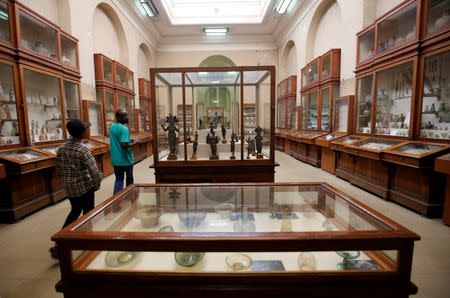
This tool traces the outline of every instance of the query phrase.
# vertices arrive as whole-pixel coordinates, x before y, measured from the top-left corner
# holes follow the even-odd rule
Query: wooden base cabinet
[[[447,178],[446,182],[445,199],[443,215],[442,219],[445,225],[450,226],[450,154],[446,154],[446,155],[436,158],[435,165],[435,170],[436,172],[440,172],[446,174]]]
[[[334,175],[335,174],[336,162],[336,153],[335,151],[325,147],[321,147],[321,161],[320,166],[321,164],[321,169],[326,171]]]

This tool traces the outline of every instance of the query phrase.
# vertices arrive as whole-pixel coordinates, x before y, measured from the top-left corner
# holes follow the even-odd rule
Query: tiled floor
[[[328,173],[298,161],[293,158],[282,153],[276,151],[276,160],[280,165],[276,170],[276,181],[324,181],[333,185],[378,211],[417,233],[423,238],[415,245],[412,280],[419,288],[418,298],[442,298],[449,297],[450,289],[450,228],[443,225],[439,219],[428,219],[393,203],[385,201],[362,190]],[[0,225],[0,298],[12,297],[41,298],[63,297],[54,291],[54,285],[59,279],[59,270],[57,262],[50,257],[47,249],[52,245],[50,238],[61,226],[70,208],[70,203],[66,200],[54,206],[48,207],[30,216],[15,224]],[[150,183],[154,182],[153,170],[147,168],[152,159],[147,159],[136,165],[134,172],[136,183]],[[101,189],[96,193],[96,205],[111,195],[113,187],[113,175],[103,180]]]

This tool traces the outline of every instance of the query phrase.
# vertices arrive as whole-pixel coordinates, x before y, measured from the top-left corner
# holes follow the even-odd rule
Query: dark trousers
[[[69,198],[71,205],[71,210],[66,219],[64,223],[63,228],[75,221],[80,215],[82,211],[84,215],[85,214],[94,208],[95,201],[94,190],[91,190],[86,193],[80,197],[73,197]]]
[[[123,188],[123,182],[125,174],[126,174],[126,186],[127,186],[134,183],[133,172],[133,166],[131,165],[129,166],[114,166],[115,179],[114,190],[114,194],[122,190]]]

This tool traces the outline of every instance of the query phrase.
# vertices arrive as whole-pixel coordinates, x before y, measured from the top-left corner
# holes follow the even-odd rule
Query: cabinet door
[[[81,119],[80,108],[80,102],[79,87],[78,83],[72,82],[73,81],[64,80],[64,94],[66,114],[66,118],[67,120],[74,119]]]
[[[318,128],[318,91],[314,91],[307,94],[308,98],[307,97],[308,105],[308,129],[315,130],[319,129]]]
[[[321,117],[320,130],[330,130],[330,119],[331,93],[331,89],[332,88],[329,87],[321,89]]]
[[[372,103],[372,99],[373,75],[368,75],[368,76],[357,79],[357,97],[356,120],[356,132],[360,133],[371,134],[371,125]]]
[[[17,145],[21,143],[20,133],[20,129],[16,97],[15,80],[15,69],[13,65],[0,60],[0,148],[7,145]]]
[[[11,43],[10,19],[9,13],[9,9],[8,4],[3,2],[4,1],[0,1],[0,42],[4,42],[8,44]]]

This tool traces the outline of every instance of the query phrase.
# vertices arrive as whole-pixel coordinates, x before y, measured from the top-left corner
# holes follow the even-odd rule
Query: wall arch
[[[282,70],[281,77],[282,78],[288,77],[292,75],[296,75],[297,71],[297,52],[295,43],[293,40],[289,40],[286,44],[283,51],[282,50],[281,65]]]
[[[129,65],[128,44],[123,26],[118,15],[112,7],[106,3],[99,3],[95,9],[93,17],[93,28],[94,53],[102,53],[115,60],[116,60],[125,65]]]
[[[225,56],[221,55],[213,55],[204,59],[199,65],[199,67],[217,67],[232,66],[236,66],[236,64],[229,58]]]
[[[149,69],[152,65],[152,58],[151,53],[149,48],[145,43],[141,43],[138,49],[137,60],[137,77],[140,78],[144,78],[148,80],[149,78]]]
[[[333,48],[339,47],[340,40],[339,34],[335,34],[343,28],[341,9],[337,0],[324,0],[318,7],[314,14],[309,27],[305,51],[306,62],[310,61],[330,49]]]

